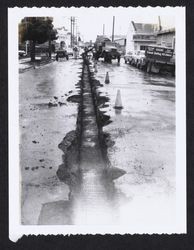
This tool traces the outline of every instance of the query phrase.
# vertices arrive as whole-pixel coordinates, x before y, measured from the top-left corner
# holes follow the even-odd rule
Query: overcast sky
[[[43,8],[28,8],[20,8],[17,14],[18,21],[27,16],[52,16],[54,19],[54,23],[53,23],[55,27],[60,27],[65,26],[70,32],[70,17],[75,16],[77,20],[78,29],[85,41],[95,40],[97,35],[101,35],[103,32],[103,24],[105,24],[105,35],[110,36],[112,35],[112,30],[113,16],[115,16],[115,35],[126,35],[129,27],[130,21],[146,23],[158,23],[158,16],[162,17],[161,18],[161,23],[163,27],[173,27],[177,28],[175,24],[181,21],[177,13],[179,13],[180,7],[155,7],[157,8],[149,7],[144,8],[140,7],[135,8],[131,7],[126,8],[122,7],[118,7],[114,8],[112,7],[106,8],[102,7],[98,8],[93,7],[87,8],[84,7],[78,8],[73,7],[69,8],[60,7],[62,8]],[[176,20],[175,20],[174,16],[176,16]]]
[[[77,20],[78,29],[85,41],[91,40],[95,41],[97,35],[101,35],[103,32],[103,24],[105,24],[105,35],[110,36],[112,35],[112,30],[113,16],[115,16],[115,35],[127,35],[127,30],[129,26],[130,21],[140,22],[145,23],[158,23],[158,15],[161,19],[162,26],[169,27],[175,27],[175,21],[173,15],[172,16],[173,11],[166,10],[163,8],[156,9],[152,8],[90,8],[89,9],[85,8],[78,9],[78,8],[72,10],[66,9],[60,13],[62,14],[54,15],[54,26],[57,27],[65,26],[70,31],[70,17],[75,16]]]

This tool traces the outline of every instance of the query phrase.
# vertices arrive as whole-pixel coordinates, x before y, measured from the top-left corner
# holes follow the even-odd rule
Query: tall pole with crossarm
[[[114,42],[114,32],[115,20],[115,16],[113,16],[113,20],[112,33],[112,42]]]

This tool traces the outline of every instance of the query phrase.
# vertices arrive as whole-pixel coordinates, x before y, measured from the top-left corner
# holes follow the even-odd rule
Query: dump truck
[[[56,51],[56,61],[59,61],[59,58],[66,58],[66,60],[69,60],[69,57],[67,51],[63,49],[60,49]]]
[[[108,63],[111,63],[113,59],[117,59],[119,63],[120,61],[121,54],[118,50],[116,46],[116,43],[112,42],[108,37],[104,36],[97,36],[94,46],[95,50],[95,52],[94,56],[97,61],[100,58],[104,58],[104,61]]]
[[[175,56],[174,49],[170,48],[153,45],[149,45],[148,47],[147,45],[145,52],[145,56],[139,63],[140,68],[145,69],[148,73],[152,72],[153,73],[159,73],[168,72],[172,74],[173,75],[175,75]]]

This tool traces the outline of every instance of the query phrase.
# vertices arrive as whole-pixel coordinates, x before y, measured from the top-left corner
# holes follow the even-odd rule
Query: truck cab
[[[117,47],[116,47],[114,42],[113,42],[108,38],[104,36],[97,36],[96,42],[95,43],[96,55],[97,61],[100,57],[104,58],[104,61],[110,63],[112,62],[112,59],[118,59],[118,63],[120,61],[120,57],[121,55],[118,51]]]
[[[58,49],[56,52],[56,61],[59,61],[59,58],[66,58],[67,61],[69,58],[67,51],[63,49]]]

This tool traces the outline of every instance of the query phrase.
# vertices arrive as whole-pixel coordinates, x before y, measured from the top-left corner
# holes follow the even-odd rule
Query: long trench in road
[[[69,201],[62,201],[44,204],[39,217],[39,224],[75,224],[79,225],[98,224],[114,224],[117,216],[114,207],[117,194],[113,180],[121,176],[126,173],[118,168],[112,168],[109,164],[107,153],[107,146],[106,142],[111,140],[108,135],[103,133],[103,126],[109,123],[109,117],[99,111],[98,106],[106,103],[108,100],[105,96],[101,96],[98,90],[100,82],[94,79],[94,75],[91,69],[92,65],[87,59],[83,63],[82,76],[77,86],[80,92],[79,95],[73,97],[70,99],[78,102],[78,109],[77,126],[76,131],[72,131],[68,133],[58,147],[63,151],[63,162],[59,167],[57,173],[58,178],[70,186]]]

